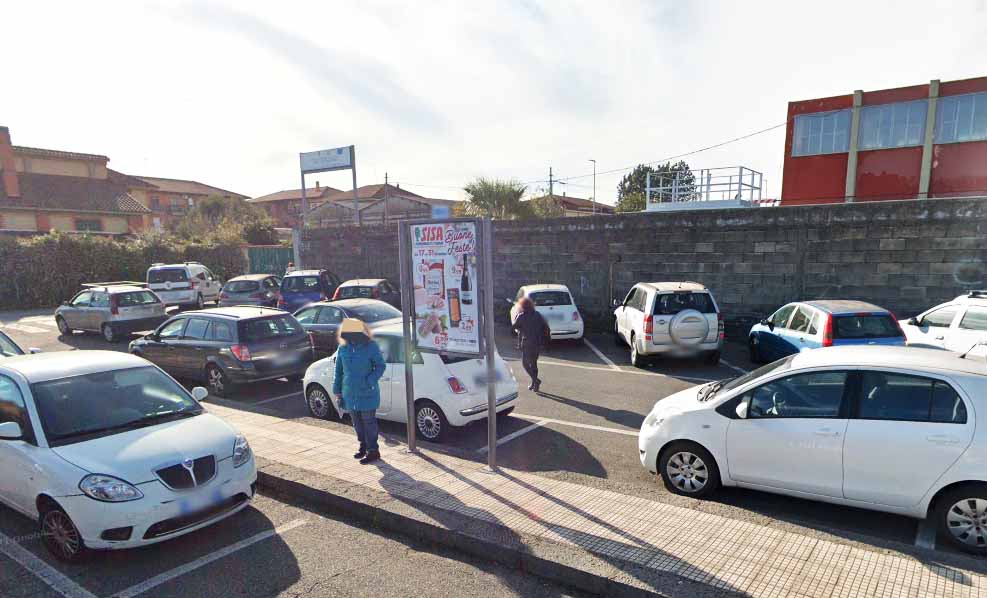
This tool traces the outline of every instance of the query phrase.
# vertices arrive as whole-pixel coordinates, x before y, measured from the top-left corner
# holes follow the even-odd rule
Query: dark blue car
[[[751,328],[749,336],[750,359],[755,362],[770,362],[812,348],[847,345],[905,345],[905,336],[894,314],[886,309],[866,302],[850,300],[816,300],[787,304]]]
[[[287,273],[281,282],[280,297],[277,308],[293,312],[309,303],[327,300],[332,297],[341,281],[338,276],[328,270],[300,270]]]

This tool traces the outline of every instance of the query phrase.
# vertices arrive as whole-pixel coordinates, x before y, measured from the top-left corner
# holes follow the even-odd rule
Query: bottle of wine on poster
[[[468,305],[472,304],[472,289],[469,274],[469,258],[468,254],[464,254],[463,259],[463,269],[460,287],[460,299],[464,305]]]

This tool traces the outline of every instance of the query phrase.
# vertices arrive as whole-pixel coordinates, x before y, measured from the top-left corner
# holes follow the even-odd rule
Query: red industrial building
[[[948,82],[934,80],[927,84],[876,91],[856,91],[851,94],[789,103],[781,204],[794,205],[954,197],[987,196],[987,77]]]

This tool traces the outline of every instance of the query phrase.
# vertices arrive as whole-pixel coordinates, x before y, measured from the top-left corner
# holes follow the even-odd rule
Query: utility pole
[[[554,196],[553,191],[553,178],[552,167],[550,167],[549,172],[549,194],[550,198]]]
[[[593,164],[593,195],[592,200],[593,204],[592,206],[593,214],[596,214],[596,159],[589,159]]]
[[[389,173],[385,172],[385,178],[384,201],[384,224],[386,224],[388,219],[388,174]]]

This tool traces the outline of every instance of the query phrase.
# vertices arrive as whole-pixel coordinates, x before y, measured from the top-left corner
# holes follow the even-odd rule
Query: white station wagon
[[[244,509],[254,496],[256,473],[253,457],[246,439],[224,421],[205,412],[197,400],[206,397],[206,389],[196,387],[191,395],[168,375],[144,359],[120,352],[75,351],[5,358],[0,365],[0,502],[38,521],[43,544],[58,558],[71,563],[82,559],[90,549],[119,549],[161,542],[209,525]]]
[[[987,555],[987,437],[987,366],[982,357],[972,359],[939,350],[904,347],[855,346],[817,349],[787,357],[738,378],[696,386],[658,401],[643,423],[639,437],[640,462],[650,472],[659,474],[670,492],[695,497],[707,496],[721,485],[743,487],[919,518],[933,516],[943,535],[962,550]]]

